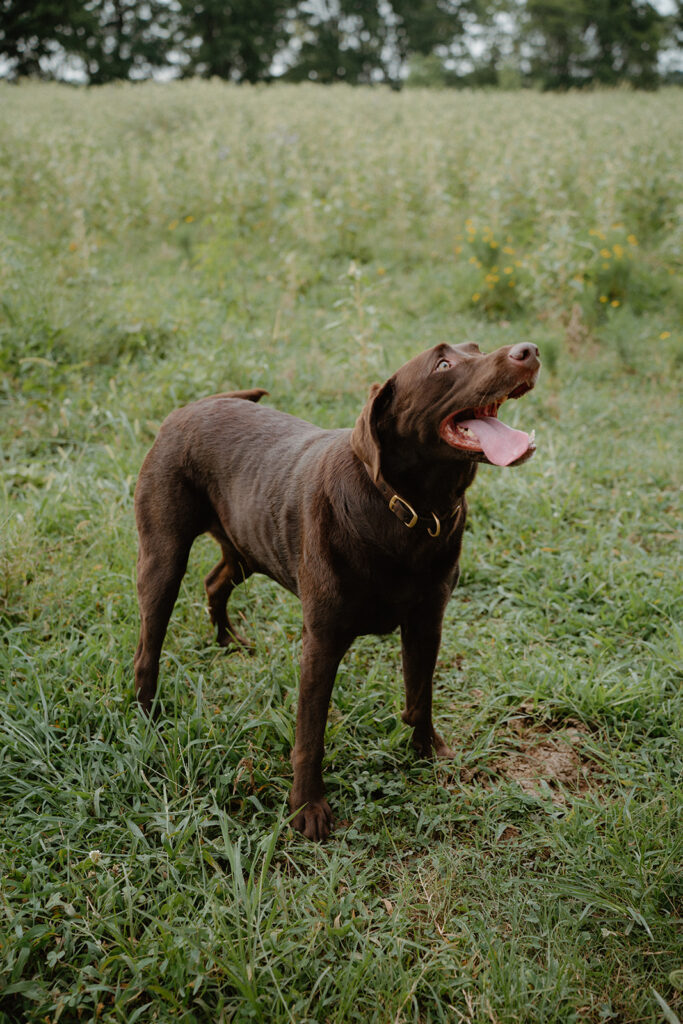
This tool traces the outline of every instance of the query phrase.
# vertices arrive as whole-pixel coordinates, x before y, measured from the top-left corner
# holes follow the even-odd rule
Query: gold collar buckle
[[[389,509],[409,528],[413,528],[418,520],[418,514],[410,504],[398,495],[394,494],[389,502]]]

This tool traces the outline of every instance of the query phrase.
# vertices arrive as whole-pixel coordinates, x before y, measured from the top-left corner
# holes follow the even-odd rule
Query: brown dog
[[[228,619],[227,602],[233,589],[255,571],[267,575],[301,598],[303,613],[303,642],[291,798],[295,826],[312,839],[326,839],[331,828],[331,812],[324,795],[321,767],[328,705],[339,662],[355,637],[369,633],[388,633],[400,625],[406,702],[403,720],[414,728],[413,744],[421,757],[453,755],[432,724],[432,679],[440,642],[443,613],[459,575],[458,564],[467,509],[464,492],[474,479],[478,462],[515,466],[534,454],[533,436],[505,427],[496,417],[503,400],[520,397],[534,386],[540,366],[536,345],[521,343],[484,356],[473,343],[452,347],[443,343],[411,359],[382,385],[375,384],[353,430],[326,430],[256,403],[266,392],[259,389],[205,398],[169,414],[142,466],[135,497],[139,542],[138,575],[141,633],[135,658],[136,694],[146,712],[155,697],[161,648],[194,538],[208,531],[220,545],[223,557],[204,582],[219,644],[245,643]]]

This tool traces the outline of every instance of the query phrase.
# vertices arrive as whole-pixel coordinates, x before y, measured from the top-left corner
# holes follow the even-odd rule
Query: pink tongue
[[[507,466],[526,453],[529,447],[530,439],[527,433],[509,427],[494,417],[481,417],[474,419],[459,421],[458,426],[469,429],[477,438],[485,454],[491,463],[501,466]]]

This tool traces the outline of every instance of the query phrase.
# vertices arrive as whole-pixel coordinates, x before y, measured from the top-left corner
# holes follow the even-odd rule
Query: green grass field
[[[0,89],[0,1022],[411,1022],[676,1023],[683,1012],[681,769],[681,417],[682,93],[556,95],[246,87],[191,82],[85,91],[47,85]],[[214,543],[204,537],[194,549],[162,658],[160,723],[152,727],[132,705],[132,658],[137,638],[132,499],[137,471],[160,423],[171,408],[220,389],[265,386],[273,405],[327,426],[352,425],[372,383],[430,344],[470,339],[486,350],[529,338],[540,346],[545,367],[535,393],[504,409],[505,422],[536,428],[538,455],[519,469],[482,468],[473,488],[461,583],[449,608],[437,677],[436,720],[458,755],[450,766],[414,762],[402,709],[398,637],[358,640],[340,668],[327,729],[325,776],[338,827],[325,847],[308,844],[287,823],[301,617],[297,601],[263,578],[252,578],[233,598],[257,654],[227,656],[213,645],[201,580],[215,560]]]

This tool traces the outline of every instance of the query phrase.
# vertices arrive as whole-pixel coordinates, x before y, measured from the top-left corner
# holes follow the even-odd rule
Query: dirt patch
[[[529,716],[529,708],[522,706],[519,714],[508,721],[499,739],[500,744],[510,751],[489,764],[495,774],[519,785],[523,792],[551,798],[556,805],[565,805],[567,793],[583,793],[592,788],[596,767],[586,748],[587,728],[581,723],[572,719],[563,723],[539,723]]]

